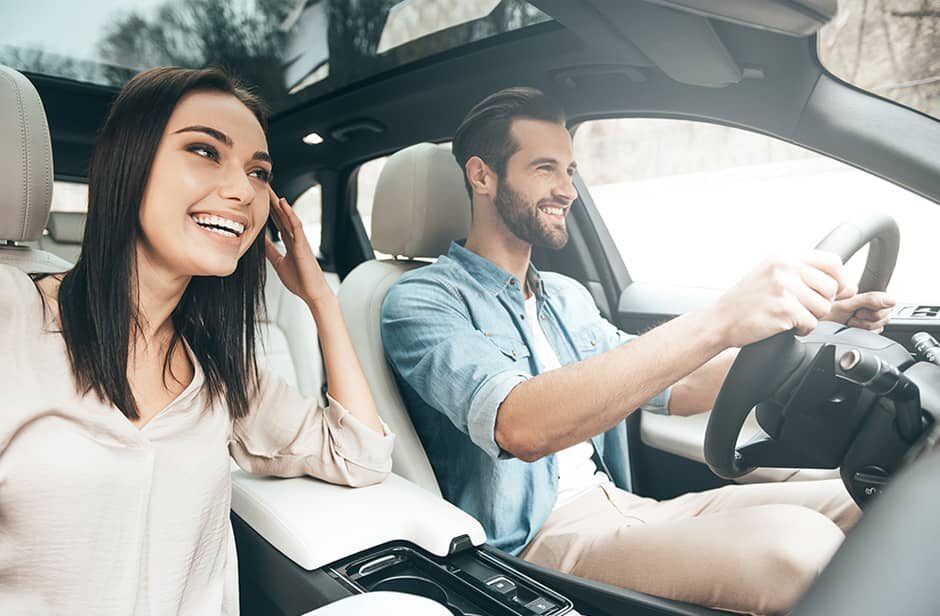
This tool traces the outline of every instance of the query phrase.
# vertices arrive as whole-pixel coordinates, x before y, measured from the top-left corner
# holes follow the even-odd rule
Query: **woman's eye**
[[[215,161],[219,160],[219,156],[217,150],[211,146],[204,144],[194,144],[187,147],[187,150],[199,156]]]
[[[253,170],[248,174],[254,177],[265,183],[269,183],[272,176],[271,172],[267,170],[262,168],[257,169]]]

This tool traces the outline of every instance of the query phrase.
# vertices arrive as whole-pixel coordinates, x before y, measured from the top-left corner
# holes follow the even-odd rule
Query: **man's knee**
[[[767,540],[761,547],[761,553],[757,555],[762,562],[761,570],[765,572],[767,588],[764,607],[767,613],[784,613],[790,610],[827,564],[844,539],[844,535],[837,525],[824,515],[805,507],[786,505],[768,506],[763,513]]]

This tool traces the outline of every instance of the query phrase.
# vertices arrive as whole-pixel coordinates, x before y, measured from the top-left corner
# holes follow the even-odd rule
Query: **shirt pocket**
[[[484,333],[484,336],[502,353],[509,359],[518,362],[525,360],[527,365],[531,352],[524,342],[514,337]]]
[[[573,341],[576,349],[581,359],[592,356],[602,351],[602,345],[601,332],[599,328],[592,325],[578,330],[571,335]]]

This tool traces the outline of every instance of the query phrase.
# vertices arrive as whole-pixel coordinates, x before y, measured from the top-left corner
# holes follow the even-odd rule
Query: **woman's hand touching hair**
[[[286,199],[279,198],[269,186],[272,219],[280,233],[287,252],[283,254],[269,237],[265,237],[266,255],[284,286],[309,305],[334,295],[323,273],[306,237],[302,222],[289,205]]]

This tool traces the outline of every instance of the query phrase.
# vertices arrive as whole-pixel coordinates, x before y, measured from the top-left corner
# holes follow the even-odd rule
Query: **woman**
[[[81,258],[65,275],[31,278],[11,268],[0,266],[0,612],[6,614],[237,614],[236,551],[229,521],[230,455],[248,471],[283,476],[311,475],[337,484],[364,485],[381,481],[389,471],[393,438],[380,420],[333,295],[311,251],[298,218],[270,187],[272,167],[265,137],[265,116],[260,102],[219,71],[160,68],[135,76],[118,96],[98,140],[89,166],[89,212]],[[329,405],[322,409],[255,365],[255,329],[262,303],[266,254],[284,285],[308,304],[318,326],[329,383]],[[283,256],[263,233],[270,212],[287,246]]]

